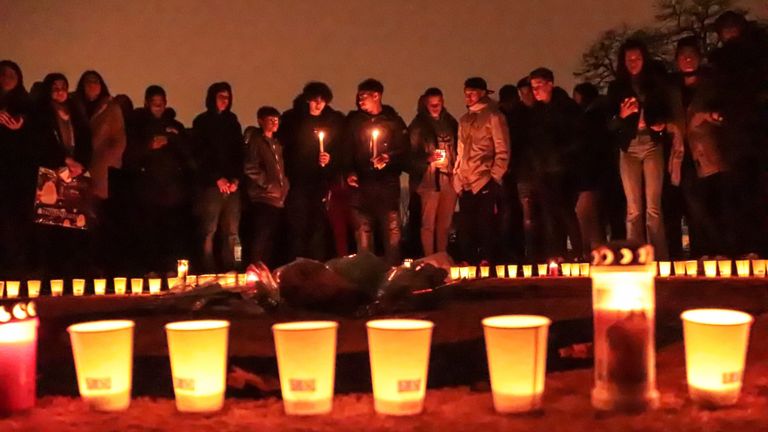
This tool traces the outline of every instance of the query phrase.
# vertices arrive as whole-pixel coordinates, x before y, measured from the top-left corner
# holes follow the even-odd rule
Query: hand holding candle
[[[329,163],[330,159],[330,155],[324,151],[324,146],[325,132],[321,130],[317,132],[319,143],[319,148],[320,152],[319,157],[319,164],[323,167]]]

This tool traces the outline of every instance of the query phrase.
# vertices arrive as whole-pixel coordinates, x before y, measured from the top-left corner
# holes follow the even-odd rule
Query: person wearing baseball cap
[[[501,188],[502,180],[509,163],[509,132],[507,122],[497,105],[489,96],[492,92],[483,78],[473,77],[466,80],[464,84],[465,101],[468,111],[460,118],[458,135],[457,158],[454,170],[453,185],[459,197],[458,231],[462,254],[464,259],[474,263],[490,262],[492,256],[494,239],[497,235],[494,217],[495,206]]]

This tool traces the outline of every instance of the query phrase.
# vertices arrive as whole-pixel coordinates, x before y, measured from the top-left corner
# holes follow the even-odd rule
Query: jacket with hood
[[[361,110],[352,111],[348,114],[344,133],[345,153],[345,173],[357,175],[359,187],[352,190],[353,194],[352,199],[355,206],[386,208],[390,210],[398,210],[400,203],[400,176],[406,167],[409,146],[405,122],[391,106],[385,105],[379,115],[372,115]],[[389,161],[383,169],[375,169],[372,163],[372,140],[371,133],[374,128],[379,130],[377,145],[377,154],[389,154]]]
[[[78,162],[87,170],[89,166],[92,153],[91,138],[88,122],[70,99],[64,102],[64,108],[68,113],[67,128],[60,127],[63,121],[60,117],[57,109],[49,99],[38,103],[34,113],[32,129],[36,135],[38,157],[36,158],[39,165],[54,170],[64,166],[66,158],[72,158]],[[64,137],[66,133],[70,137]]]
[[[553,174],[573,174],[576,168],[574,162],[582,149],[580,147],[583,142],[583,126],[580,109],[577,103],[570,98],[565,91],[559,88],[554,88],[549,103],[545,103],[538,101],[534,104],[530,112],[529,139],[531,159],[533,172],[537,176]]]
[[[342,162],[341,142],[344,120],[343,114],[326,105],[319,116],[312,116],[309,112],[307,103],[301,100],[294,104],[294,108],[283,113],[280,120],[280,127],[277,133],[277,137],[283,147],[286,176],[290,179],[292,190],[317,189],[321,191],[327,190],[327,186],[330,179],[339,173]],[[318,131],[324,131],[324,151],[330,154],[331,158],[329,164],[323,167],[318,163],[319,147]]]
[[[264,135],[261,129],[254,127],[248,127],[245,132],[245,149],[244,170],[247,196],[251,202],[258,202],[281,208],[283,207],[289,190],[289,182],[285,175],[285,170],[282,146],[276,138],[271,138]]]
[[[206,111],[200,114],[194,119],[192,131],[196,147],[196,157],[199,170],[198,180],[202,187],[214,187],[219,179],[224,178],[232,182],[240,179],[243,171],[243,144],[242,127],[236,115],[231,112],[232,100],[232,94],[230,86],[225,83],[215,83],[209,87],[206,99]],[[230,95],[230,102],[226,109],[219,113],[216,106],[216,94],[226,90]]]
[[[433,118],[424,106],[420,104],[418,113],[409,126],[411,153],[409,175],[411,179],[410,183],[420,191],[434,191],[440,189],[439,175],[452,176],[456,157],[456,145],[458,129],[458,123],[452,115],[444,108],[437,119]],[[438,149],[446,150],[446,158],[444,167],[436,167],[429,163],[428,158]]]
[[[190,151],[184,126],[175,119],[175,111],[170,108],[166,109],[161,118],[155,118],[147,108],[139,108],[133,111],[130,147],[131,151],[126,153],[125,169],[132,175],[133,192],[138,202],[145,205],[170,208],[179,206],[189,202],[192,192],[194,169],[194,162]],[[165,136],[168,144],[158,149],[151,149],[151,143],[156,136]]]
[[[476,104],[470,107],[467,113],[462,116],[459,123],[457,155],[453,181],[454,188],[459,194],[464,190],[469,190],[476,195],[491,179],[500,185],[509,165],[510,153],[509,131],[505,117],[498,109],[496,103],[487,96]]]

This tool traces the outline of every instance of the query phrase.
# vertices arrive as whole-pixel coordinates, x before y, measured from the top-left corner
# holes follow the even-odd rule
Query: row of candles
[[[709,309],[685,311],[681,316],[683,321],[687,380],[691,399],[707,407],[728,406],[736,403],[740,395],[752,317],[740,311]],[[548,330],[551,322],[548,317],[532,315],[502,315],[482,319],[494,409],[500,413],[518,413],[541,409],[545,383]],[[433,322],[413,319],[380,319],[366,322],[375,412],[388,415],[415,415],[423,411],[426,392]],[[272,327],[284,408],[287,415],[315,415],[331,413],[333,405],[338,322],[333,321],[280,322]],[[224,320],[176,321],[165,326],[176,406],[180,412],[214,412],[223,408],[226,380],[229,322]],[[81,396],[92,408],[102,411],[120,411],[128,408],[131,400],[134,322],[127,320],[81,322],[68,327],[75,362],[78,386]],[[20,408],[20,395],[26,395],[24,401],[34,404],[34,382],[31,390],[18,385],[4,393],[18,395],[1,402],[0,411],[9,412]],[[37,322],[35,318],[24,333],[28,355],[34,351]],[[17,357],[13,362],[3,361],[13,373],[23,366]],[[0,359],[9,360],[7,347],[2,348]],[[10,333],[1,326],[0,336]]]

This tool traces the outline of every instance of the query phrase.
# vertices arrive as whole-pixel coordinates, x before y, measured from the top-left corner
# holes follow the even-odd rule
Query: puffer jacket
[[[244,170],[247,196],[251,202],[258,202],[267,204],[280,208],[284,207],[285,200],[289,189],[289,183],[285,173],[282,145],[276,139],[265,136],[260,128],[248,127],[245,132]]]
[[[509,164],[510,152],[509,130],[504,115],[499,111],[495,102],[486,97],[474,106],[470,107],[468,112],[462,116],[459,123],[457,157],[453,180],[454,189],[459,193],[463,190],[470,190],[474,193],[479,192],[491,179],[500,184]]]

